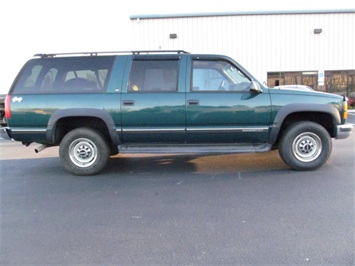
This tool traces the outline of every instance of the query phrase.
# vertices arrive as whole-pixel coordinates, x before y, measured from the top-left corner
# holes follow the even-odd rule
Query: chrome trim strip
[[[187,131],[196,132],[238,132],[266,132],[268,131],[268,127],[231,127],[217,128],[202,127],[198,128],[187,128]]]
[[[42,129],[34,128],[36,129],[28,128],[11,128],[11,132],[16,133],[42,133],[40,132],[46,133],[46,128],[40,128]]]
[[[122,133],[142,133],[146,132],[149,133],[159,133],[180,132],[184,132],[185,130],[185,128],[125,128],[121,130],[124,132]],[[120,129],[115,130],[120,133],[121,129]]]
[[[243,133],[256,132],[266,132],[270,129],[267,127],[222,127],[218,128],[214,127],[191,127],[186,129],[186,131],[190,133],[205,132],[239,132]],[[149,133],[173,133],[184,132],[186,128],[126,128],[122,129],[123,134],[124,133],[142,133],[146,132]],[[121,129],[116,129],[116,132],[121,132]]]

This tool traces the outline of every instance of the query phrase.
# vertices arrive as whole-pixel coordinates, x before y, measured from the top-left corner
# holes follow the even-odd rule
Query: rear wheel
[[[324,164],[329,158],[332,148],[332,144],[331,139],[327,131],[320,125],[316,123],[307,121],[303,121],[294,124],[287,128],[280,140],[279,149],[280,155],[284,162],[292,168],[298,170],[313,170],[318,168]]]
[[[61,142],[59,150],[60,158],[64,168],[75,175],[93,175],[98,173],[103,170],[107,163],[111,152],[109,145],[101,133],[95,129],[87,128],[77,128],[66,134]]]

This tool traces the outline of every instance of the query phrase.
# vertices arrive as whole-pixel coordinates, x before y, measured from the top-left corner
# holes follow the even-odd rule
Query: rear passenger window
[[[177,91],[178,83],[178,68],[179,60],[134,60],[132,64],[129,80],[128,92],[173,92]]]
[[[17,93],[37,94],[40,93],[98,93],[106,91],[106,82],[113,63],[114,57],[102,56],[89,56],[91,57],[46,58],[42,58],[30,60],[23,68],[15,84],[13,91]]]

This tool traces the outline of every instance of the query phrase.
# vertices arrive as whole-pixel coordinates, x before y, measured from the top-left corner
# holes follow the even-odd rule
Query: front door
[[[267,89],[262,93],[250,92],[251,79],[244,74],[232,63],[224,59],[211,59],[200,57],[191,60],[191,73],[190,92],[187,93],[186,105],[186,119],[187,143],[195,144],[200,143],[264,143],[267,137],[270,119],[270,97]]]

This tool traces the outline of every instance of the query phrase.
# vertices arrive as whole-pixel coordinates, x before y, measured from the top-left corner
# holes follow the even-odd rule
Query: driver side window
[[[221,60],[194,60],[192,63],[192,79],[191,90],[194,91],[210,92],[217,91],[239,91],[248,90],[250,86],[251,82],[247,77],[242,74],[237,68],[227,61]]]
[[[193,74],[192,89],[194,91],[213,91],[224,90],[225,87],[229,87],[230,83],[219,71],[217,67],[213,61],[194,61],[193,66],[193,71],[192,76]]]

